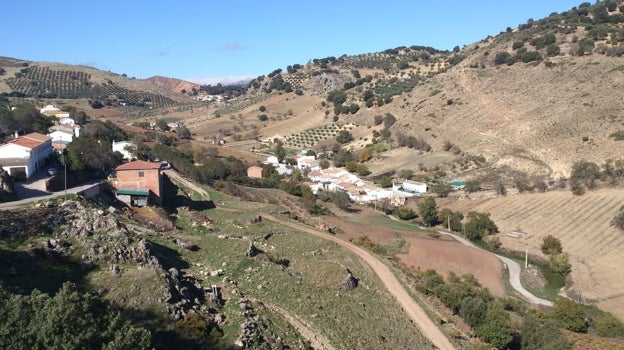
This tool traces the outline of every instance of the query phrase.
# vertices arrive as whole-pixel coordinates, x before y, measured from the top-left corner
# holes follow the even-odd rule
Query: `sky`
[[[314,59],[377,52],[401,46],[430,46],[444,51],[473,43],[524,23],[530,18],[538,20],[554,12],[561,13],[584,2],[579,0],[499,0],[447,1],[389,0],[376,1],[328,0],[256,0],[169,0],[105,0],[27,0],[23,1],[6,1],[0,8],[2,15],[0,22],[0,56],[29,60],[84,65],[141,79],[157,75],[207,84],[226,83],[241,79],[266,75],[279,68],[285,70],[288,65],[305,64]]]

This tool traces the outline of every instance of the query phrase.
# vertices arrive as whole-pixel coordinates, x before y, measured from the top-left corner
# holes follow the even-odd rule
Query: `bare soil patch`
[[[490,254],[465,246],[450,238],[430,238],[426,233],[397,230],[381,226],[374,226],[346,221],[339,218],[327,217],[326,222],[343,230],[339,236],[347,240],[366,236],[374,242],[381,244],[391,244],[397,233],[403,236],[409,246],[408,253],[396,255],[407,268],[418,270],[433,269],[445,277],[452,271],[459,276],[466,274],[473,274],[483,286],[487,288],[496,296],[505,296],[505,291],[502,282],[502,264],[497,258]]]

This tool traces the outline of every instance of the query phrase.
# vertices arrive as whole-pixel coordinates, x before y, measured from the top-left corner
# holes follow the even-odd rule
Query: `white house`
[[[113,141],[112,146],[112,148],[113,152],[117,151],[121,153],[122,154],[124,159],[129,160],[133,160],[131,159],[136,158],[137,149],[137,145],[133,142],[129,141],[121,141],[117,142]]]
[[[73,141],[74,133],[63,130],[57,130],[47,134],[52,138],[52,146],[54,150],[60,153]]]
[[[266,162],[266,164],[270,164],[275,165],[279,164],[278,157],[276,156],[268,156]]]
[[[407,180],[400,184],[393,184],[393,190],[397,191],[401,191],[410,193],[419,194],[423,194],[427,192],[427,185],[428,184],[419,182],[408,180]]]
[[[297,167],[302,170],[306,168],[311,168],[309,169],[314,170],[312,166],[313,166],[316,160],[316,156],[304,156],[298,155],[300,156],[295,156],[295,160],[297,161]]]
[[[28,178],[33,175],[36,171],[44,167],[47,159],[53,152],[51,137],[38,133],[31,133],[20,137],[0,146],[0,163],[3,169],[13,176],[19,178]]]
[[[72,128],[75,124],[75,123],[74,119],[68,117],[64,117],[59,119],[59,124],[63,125],[72,126]]]
[[[48,116],[59,118],[69,118],[70,114],[71,113],[62,111],[58,108],[53,105],[46,105],[46,106],[41,109],[40,108],[40,113],[45,115]]]

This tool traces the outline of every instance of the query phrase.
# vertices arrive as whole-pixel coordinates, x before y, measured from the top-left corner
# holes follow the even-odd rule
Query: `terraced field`
[[[572,284],[564,291],[569,295],[589,303],[594,302],[600,307],[617,315],[620,319],[624,319],[624,248],[624,233],[609,224],[624,202],[624,192],[620,189],[603,189],[598,191],[588,192],[582,196],[576,196],[567,191],[562,191],[534,194],[528,194],[479,200],[467,200],[450,203],[444,205],[456,210],[489,212],[501,231],[500,238],[505,247],[521,251],[528,247],[530,254],[541,255],[540,246],[544,236],[551,234],[561,239],[564,251],[569,252],[573,267],[572,274]],[[525,234],[519,238],[514,238],[507,235],[510,231],[521,231]]]

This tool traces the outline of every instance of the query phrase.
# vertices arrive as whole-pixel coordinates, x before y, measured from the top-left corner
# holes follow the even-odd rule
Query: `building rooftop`
[[[119,166],[115,169],[116,171],[133,170],[145,170],[160,169],[162,163],[158,162],[150,162],[139,160],[131,162],[127,163],[126,163]]]
[[[33,140],[41,142],[42,143],[51,140],[52,138],[43,134],[35,132],[34,132],[22,136],[20,137]]]

